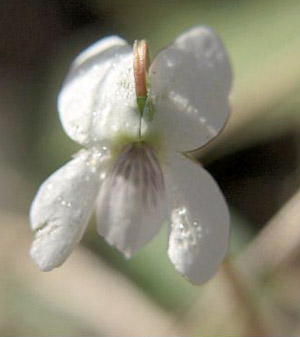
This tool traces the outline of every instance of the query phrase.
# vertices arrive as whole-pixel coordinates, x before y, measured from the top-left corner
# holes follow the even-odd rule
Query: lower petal
[[[167,180],[167,190],[171,205],[171,220],[169,238],[168,254],[171,261],[177,270],[182,274],[192,283],[197,284],[201,284],[205,282],[215,274],[219,265],[226,254],[228,243],[230,221],[228,209],[222,193],[211,175],[198,164],[185,157],[184,155],[175,153],[169,162],[169,171],[170,175]]]
[[[164,183],[162,173],[156,157],[152,149],[145,144],[137,143],[133,143],[125,146],[114,163],[101,187],[97,203],[97,223],[98,233],[105,238],[108,243],[114,246],[119,250],[127,257],[129,257],[145,244],[152,239],[161,227],[165,214]]]
[[[82,151],[72,160],[66,164],[48,178],[40,187],[31,207],[30,214],[31,227],[35,232],[34,240],[31,247],[30,254],[32,258],[41,270],[48,271],[60,265],[65,261],[82,237],[94,207],[95,200],[99,189],[100,180],[99,175],[99,166],[102,154],[98,151],[92,150],[90,151]]]

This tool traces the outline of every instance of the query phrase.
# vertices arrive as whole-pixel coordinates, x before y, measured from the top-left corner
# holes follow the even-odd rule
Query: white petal
[[[80,54],[73,64],[59,94],[58,101],[58,108],[62,124],[66,132],[73,140],[86,145],[101,142],[102,144],[110,143],[112,137],[118,133],[123,133],[136,136],[138,134],[139,120],[139,114],[137,109],[133,71],[133,63],[132,48],[123,40],[117,37],[111,37],[99,41]]]
[[[155,108],[155,119],[156,127],[164,134],[165,142],[178,151],[185,151],[200,147],[216,136],[220,131],[228,118],[229,110],[228,96],[231,85],[231,69],[226,52],[220,40],[212,31],[205,27],[196,27],[179,36],[173,44],[158,53],[150,68],[150,78],[152,97]]]
[[[105,61],[105,54],[108,50],[116,48],[124,46],[128,45],[125,40],[117,36],[109,36],[98,41],[93,44],[87,48],[78,55],[73,62],[71,71],[68,75],[68,79],[70,79],[69,76],[78,74],[80,71],[79,67],[86,63],[87,66],[87,62],[91,62],[95,63],[95,61],[101,61],[99,62]],[[103,68],[103,73],[102,78],[105,74],[105,68]],[[98,60],[94,60],[95,57]],[[100,75],[101,77],[101,72]]]
[[[169,240],[168,255],[177,270],[182,274],[191,282],[195,284],[201,284],[205,282],[215,274],[219,265],[226,254],[228,242],[230,221],[227,206],[223,196],[219,188],[210,174],[199,165],[180,154],[175,154],[170,163],[170,176],[167,181],[168,183],[167,187],[172,207]]]
[[[112,166],[109,173],[101,187],[97,203],[97,217],[98,233],[105,238],[108,243],[114,246],[128,257],[129,257],[145,244],[150,241],[160,228],[162,224],[165,214],[164,183],[162,173],[159,165],[152,149],[145,144],[145,147],[133,144],[126,145]]]
[[[40,187],[31,207],[30,214],[31,229],[36,231],[30,254],[33,259],[41,270],[48,271],[62,264],[71,253],[75,245],[79,242],[82,237],[94,207],[96,197],[99,190],[99,164],[101,160],[100,152],[96,151],[81,151],[76,157],[58,170],[47,179]]]

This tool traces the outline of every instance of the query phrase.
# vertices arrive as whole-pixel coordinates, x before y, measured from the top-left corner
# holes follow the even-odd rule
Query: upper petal
[[[70,254],[74,247],[81,239],[94,207],[95,199],[99,190],[99,164],[102,158],[99,151],[81,151],[77,156],[54,173],[41,185],[30,209],[30,221],[32,230],[36,231],[30,254],[40,269],[47,271],[59,266],[63,263]]]
[[[128,144],[122,150],[119,156],[113,164],[101,187],[97,203],[97,225],[98,233],[105,238],[108,243],[114,246],[128,257],[129,257],[145,244],[150,241],[161,227],[165,214],[164,182],[161,170],[156,157],[152,149],[147,144]]]
[[[75,60],[70,70],[59,94],[58,99],[58,108],[62,124],[67,134],[74,140],[84,145],[101,142],[102,144],[109,143],[112,137],[117,133],[123,133],[131,135],[138,135],[139,119],[139,114],[137,110],[136,98],[134,85],[132,49],[125,41],[118,37],[113,36],[101,40],[90,47],[78,56]]]
[[[227,206],[223,196],[219,188],[212,177],[198,164],[192,161],[180,154],[175,154],[170,161],[169,166],[169,171],[170,175],[167,180],[167,188],[172,209],[171,214],[168,254],[170,259],[177,270],[187,278],[191,282],[195,284],[202,284],[212,277],[226,254],[228,242],[230,221]]]
[[[150,81],[152,98],[155,109],[155,127],[161,131],[164,135],[165,142],[178,151],[186,151],[200,147],[216,136],[225,124],[230,110],[228,100],[231,84],[231,69],[226,52],[219,38],[209,28],[198,26],[179,36],[173,44],[158,53],[150,67]]]

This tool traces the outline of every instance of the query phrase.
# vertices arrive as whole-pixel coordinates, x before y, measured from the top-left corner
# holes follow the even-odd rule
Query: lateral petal
[[[170,259],[176,269],[192,283],[197,284],[201,284],[205,282],[215,274],[219,265],[226,254],[228,242],[230,221],[228,209],[222,193],[211,175],[198,164],[185,157],[181,154],[175,154],[170,161],[169,166],[169,171],[170,175],[167,180],[167,189],[172,210],[171,214],[168,253]]]
[[[99,190],[100,178],[99,167],[101,160],[101,152],[93,150],[89,151],[81,151],[77,156],[54,173],[41,185],[31,206],[30,213],[30,219],[31,227],[35,232],[34,240],[31,247],[30,254],[32,258],[41,270],[48,271],[61,265],[71,253],[75,245],[79,242],[82,237],[94,207],[95,200]]]
[[[186,32],[178,37],[173,44],[159,52],[151,64],[149,76],[150,80],[152,101],[155,109],[154,127],[164,134],[164,141],[173,149],[179,151],[187,151],[201,147],[216,136],[224,126],[230,110],[228,99],[231,86],[231,69],[227,54],[218,36],[206,27],[198,26]]]

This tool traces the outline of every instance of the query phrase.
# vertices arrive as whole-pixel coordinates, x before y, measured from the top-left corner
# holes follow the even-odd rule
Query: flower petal
[[[127,257],[129,257],[145,244],[150,241],[160,228],[162,224],[165,214],[164,182],[160,166],[154,153],[150,146],[138,144],[128,144],[123,149],[110,170],[101,187],[97,203],[97,225],[98,233],[105,238],[108,243],[114,246],[119,250]]]
[[[110,143],[112,137],[117,133],[123,133],[131,135],[138,135],[139,115],[137,107],[134,83],[132,48],[122,39],[114,36],[100,40],[78,56],[75,60],[63,85],[58,97],[58,108],[62,124],[67,134],[74,140],[84,145],[88,145],[100,142],[105,145]]]
[[[96,197],[99,190],[99,166],[101,159],[101,153],[95,150],[91,151],[82,151],[72,160],[66,164],[48,178],[40,187],[31,207],[30,214],[31,229],[36,231],[30,254],[33,259],[41,270],[48,271],[62,264],[70,254],[75,246],[80,240],[88,223],[91,214],[93,210]]]
[[[228,97],[231,85],[231,69],[226,52],[219,38],[208,28],[200,26],[192,29],[178,37],[173,44],[158,53],[150,68],[150,79],[152,99],[155,107],[155,127],[165,134],[165,142],[174,149],[180,151],[186,151],[200,147],[216,136],[223,127],[228,117],[229,109]]]
[[[198,284],[202,284],[212,277],[226,254],[228,242],[230,221],[227,206],[223,196],[217,185],[211,176],[198,164],[186,158],[181,154],[175,154],[170,162],[170,176],[167,180],[167,190],[172,206],[168,253],[169,257],[176,269],[188,279],[191,283]]]

